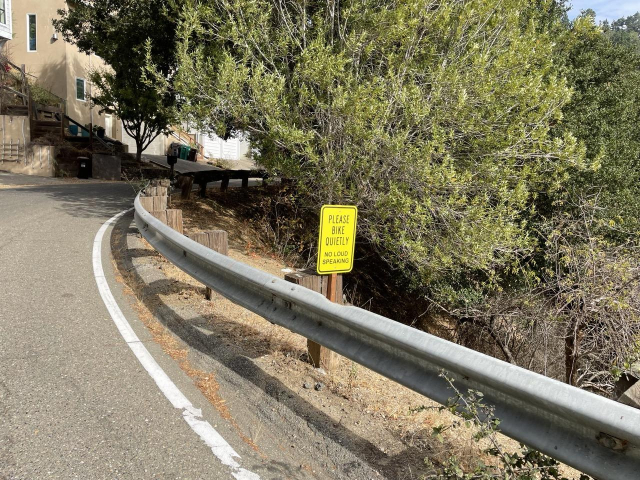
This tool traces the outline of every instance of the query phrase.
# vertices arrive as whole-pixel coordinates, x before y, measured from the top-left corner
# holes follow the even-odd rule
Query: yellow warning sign
[[[349,273],[353,267],[357,214],[357,207],[353,206],[331,205],[324,205],[321,210],[317,272],[318,274],[341,273]]]

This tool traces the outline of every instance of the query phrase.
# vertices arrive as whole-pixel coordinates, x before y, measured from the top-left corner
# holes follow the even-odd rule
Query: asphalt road
[[[197,368],[214,373],[232,416],[222,415],[153,339],[133,308],[134,297],[125,294],[115,276],[123,267],[147,285],[142,302],[154,301],[153,285],[167,281],[141,261],[145,253],[129,213],[105,231],[100,253],[105,279],[133,334],[125,342],[101,297],[94,273],[92,254],[97,234],[105,222],[133,205],[134,192],[128,184],[21,176],[0,172],[0,480],[83,479],[224,479],[251,480],[304,479],[323,480],[328,478],[362,480],[383,478],[368,462],[382,468],[391,461],[369,441],[354,434],[259,369],[241,350],[236,351],[226,340],[191,326],[192,312],[163,309],[156,313],[191,350],[189,358]],[[161,374],[152,378],[133,352],[140,353],[142,344],[158,364]],[[240,456],[224,459],[229,447]],[[174,407],[177,396],[190,407]],[[179,395],[167,395],[167,382],[171,385]],[[125,261],[116,267],[112,254]]]
[[[118,183],[66,182],[0,173],[0,480],[65,479],[175,479],[232,478],[230,468],[223,466],[160,391],[119,334],[98,292],[92,269],[92,249],[95,235],[103,223],[117,213],[131,206],[134,194],[130,186]],[[195,406],[203,409],[203,418],[216,427],[221,420],[193,384],[152,340],[140,322],[131,322],[134,329],[156,360]],[[102,259],[108,283],[127,318],[136,318],[113,275],[107,232]],[[247,449],[239,439],[227,438],[232,447],[245,459]]]

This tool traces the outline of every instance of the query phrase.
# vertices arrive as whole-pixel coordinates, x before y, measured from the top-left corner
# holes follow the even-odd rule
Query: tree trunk
[[[141,157],[143,149],[141,142],[140,143],[137,139],[136,142],[136,159],[139,164],[141,161]]]
[[[509,347],[506,343],[502,341],[494,329],[495,317],[491,315],[488,330],[489,334],[501,350],[505,358],[508,362],[512,364],[516,364],[515,359]]]
[[[579,355],[579,351],[583,335],[583,328],[582,323],[577,320],[573,320],[565,337],[565,379],[567,384],[575,386],[576,382],[576,376],[578,367]]]

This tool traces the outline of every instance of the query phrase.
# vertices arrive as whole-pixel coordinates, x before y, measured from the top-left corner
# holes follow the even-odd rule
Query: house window
[[[86,101],[86,84],[85,79],[81,78],[76,78],[76,98],[77,100]]]
[[[32,52],[36,52],[37,42],[36,14],[27,14],[27,28],[28,42],[27,47],[28,51]]]
[[[0,23],[4,25],[7,25],[6,14],[6,0],[0,0]]]

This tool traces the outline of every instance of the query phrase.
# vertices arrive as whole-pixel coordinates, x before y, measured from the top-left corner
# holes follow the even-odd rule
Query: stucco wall
[[[89,99],[93,91],[91,83],[89,82],[88,75],[91,70],[104,68],[104,62],[98,57],[94,55],[90,56],[79,52],[74,45],[66,44],[66,63],[67,101],[68,115],[83,124],[87,124],[92,123],[96,125],[104,126],[105,119],[104,114],[99,114],[99,108],[93,107],[92,109]],[[81,78],[85,79],[85,91],[86,101],[77,100],[76,89],[76,78]]]
[[[30,143],[30,126],[28,116],[0,116],[0,169],[16,173],[44,176],[54,176],[55,156],[55,147],[46,145],[36,145]]]
[[[57,17],[57,9],[66,7],[65,0],[13,0],[13,39],[7,42],[6,47],[8,55],[15,65],[25,65],[27,72],[37,77],[39,83],[53,93],[63,98],[67,98],[66,65],[66,45],[62,39],[53,40],[54,29],[52,23],[52,19]],[[37,48],[35,52],[27,51],[27,14],[36,14],[37,36]]]
[[[104,115],[100,115],[97,108],[90,109],[90,102],[76,99],[76,77],[84,78],[86,82],[86,96],[89,97],[91,89],[88,79],[88,73],[91,68],[103,67],[104,63],[100,58],[80,53],[74,45],[65,43],[60,34],[54,39],[55,31],[51,21],[58,17],[57,10],[66,8],[66,0],[13,0],[13,39],[6,43],[5,50],[10,59],[17,65],[25,65],[26,71],[35,77],[38,84],[67,101],[68,115],[83,125],[92,124],[104,126]],[[27,50],[27,14],[36,14],[37,36],[37,48],[34,53]]]
[[[158,135],[142,154],[155,155],[166,155],[167,153],[168,145],[172,140],[165,135]],[[117,124],[120,126],[122,138],[121,139],[122,143],[128,146],[128,152],[132,154],[136,154],[136,144],[134,138],[128,135],[122,126],[122,122],[118,119]]]

